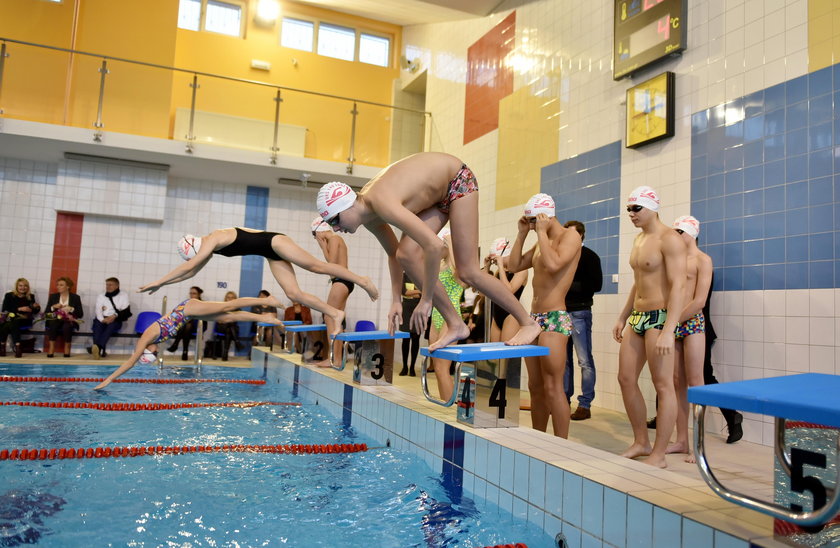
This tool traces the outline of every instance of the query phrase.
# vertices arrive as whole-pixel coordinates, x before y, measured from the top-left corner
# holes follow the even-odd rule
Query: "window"
[[[287,18],[283,18],[281,32],[281,46],[312,52],[313,47],[315,23],[309,21]]]
[[[360,35],[359,48],[359,61],[384,67],[389,67],[389,52],[390,40],[384,37],[363,33]]]
[[[318,54],[344,60],[353,61],[355,57],[355,33],[354,29],[323,23],[319,25],[318,40]]]
[[[226,2],[218,0],[179,0],[179,8],[178,27],[189,30],[204,30],[238,37],[242,36],[243,10],[243,5],[238,3]]]

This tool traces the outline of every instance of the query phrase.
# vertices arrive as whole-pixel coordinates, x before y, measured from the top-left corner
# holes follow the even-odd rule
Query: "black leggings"
[[[419,351],[420,343],[420,336],[419,334],[409,330],[410,337],[407,339],[403,339],[402,346],[403,368],[409,367],[413,372],[414,370]],[[410,352],[411,356],[410,366],[408,360]]]
[[[55,341],[59,335],[61,335],[65,344],[70,343],[72,339],[73,334],[77,327],[76,322],[57,320],[49,321],[46,326],[47,336],[50,341]]]

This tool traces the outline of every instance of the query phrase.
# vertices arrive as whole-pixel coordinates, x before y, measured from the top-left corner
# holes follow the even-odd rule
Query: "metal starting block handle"
[[[286,331],[293,334],[307,332],[326,331],[326,324],[311,324],[309,325],[299,325],[291,326],[286,328]],[[295,344],[295,337],[286,337],[291,339],[290,349],[286,352],[291,353],[296,353]],[[284,322],[286,326],[288,326],[290,322]]]
[[[701,476],[715,493],[722,498],[767,515],[803,526],[821,525],[835,517],[840,509],[840,466],[836,466],[834,487],[824,486],[816,476],[806,475],[805,465],[826,468],[826,455],[802,449],[789,450],[785,445],[784,437],[785,419],[840,428],[840,376],[809,373],[805,374],[733,382],[688,388],[688,399],[694,408],[694,449]],[[726,487],[715,477],[705,453],[705,432],[704,428],[705,410],[710,406],[733,409],[775,417],[776,425],[775,453],[781,467],[791,478],[791,491],[798,492],[808,491],[813,497],[815,509],[811,511],[797,510],[740,493]],[[840,455],[840,435],[834,451]]]
[[[331,367],[339,371],[345,370],[348,352],[348,345],[352,342],[359,342],[377,340],[400,339],[409,338],[409,333],[400,331],[396,331],[392,336],[388,331],[382,330],[375,331],[342,332],[332,339],[343,341],[343,353],[340,366],[335,364],[333,345],[330,343],[329,360]]]

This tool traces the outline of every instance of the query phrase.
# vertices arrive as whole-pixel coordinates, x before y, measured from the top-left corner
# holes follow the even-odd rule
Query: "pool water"
[[[302,402],[300,406],[211,407],[155,411],[120,412],[79,409],[3,406],[0,418],[0,449],[190,445],[367,443],[370,449],[362,453],[303,455],[254,453],[203,453],[81,460],[0,461],[0,547],[32,543],[48,546],[271,546],[390,547],[484,546],[520,542],[532,547],[551,546],[553,541],[539,528],[484,502],[476,502],[448,484],[418,457],[386,447],[379,441],[359,435],[315,403]],[[173,403],[178,402],[295,401],[289,385],[201,384],[115,384],[101,392],[92,391],[93,383],[41,382],[36,383],[0,382],[0,401]],[[13,366],[0,364],[0,375],[103,377],[102,367]],[[203,367],[203,378],[254,378],[253,370]],[[195,368],[166,369],[165,378],[196,376]],[[131,377],[158,377],[155,368],[136,368]]]

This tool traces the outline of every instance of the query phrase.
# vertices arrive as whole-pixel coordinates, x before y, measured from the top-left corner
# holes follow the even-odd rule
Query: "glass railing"
[[[99,142],[106,131],[183,141],[187,153],[204,144],[262,151],[273,165],[280,156],[294,156],[346,163],[347,174],[352,174],[354,165],[384,166],[397,158],[426,149],[430,112],[361,99],[292,88],[270,83],[190,70],[0,37],[0,117],[93,129],[92,139]]]

